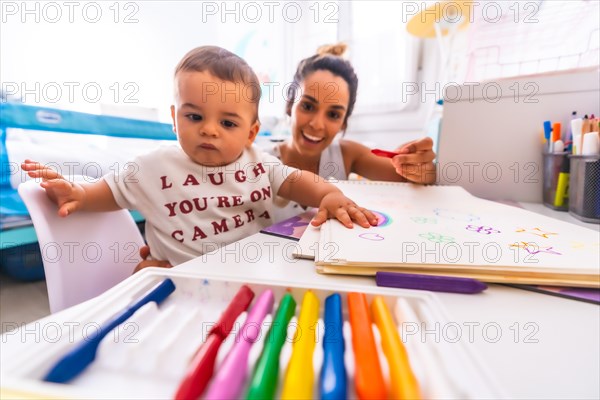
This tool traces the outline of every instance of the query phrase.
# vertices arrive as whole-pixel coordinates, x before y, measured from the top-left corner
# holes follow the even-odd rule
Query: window
[[[409,35],[406,29],[406,24],[402,22],[402,2],[394,1],[353,1],[341,3],[350,18],[340,19],[340,39],[347,42],[349,46],[350,59],[359,77],[359,86],[355,114],[400,111],[413,108],[418,104],[402,102],[403,83],[408,82],[415,82],[417,76],[418,40]]]

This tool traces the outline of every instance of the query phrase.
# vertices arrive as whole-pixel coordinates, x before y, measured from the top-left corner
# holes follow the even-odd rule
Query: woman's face
[[[344,79],[325,70],[318,70],[307,76],[300,85],[297,97],[291,108],[291,127],[294,147],[301,154],[308,156],[314,156],[318,155],[331,144],[337,133],[345,128],[344,124],[349,102],[349,87]]]

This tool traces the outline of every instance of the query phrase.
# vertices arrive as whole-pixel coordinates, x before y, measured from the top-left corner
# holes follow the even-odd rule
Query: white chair
[[[19,185],[18,192],[27,207],[37,235],[43,261],[51,313],[56,312],[97,296],[131,275],[135,267],[140,262],[139,248],[144,245],[144,240],[128,210],[109,212],[77,212],[65,218],[58,216],[58,208],[47,196],[44,189],[40,187],[39,181],[30,180]]]

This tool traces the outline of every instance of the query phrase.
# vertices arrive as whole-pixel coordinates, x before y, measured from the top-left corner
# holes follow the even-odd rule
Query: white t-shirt
[[[154,259],[167,260],[173,265],[179,264],[255,233],[272,223],[273,200],[287,177],[296,170],[283,165],[278,159],[263,152],[254,146],[244,152],[240,158],[229,165],[218,167],[202,166],[192,161],[178,145],[164,147],[136,158],[126,170],[115,176],[110,174],[103,177],[109,186],[118,205],[123,208],[138,210],[146,219],[146,238]]]

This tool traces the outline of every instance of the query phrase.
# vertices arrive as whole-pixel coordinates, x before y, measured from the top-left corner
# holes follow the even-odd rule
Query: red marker
[[[400,155],[400,153],[387,151],[386,150],[376,149],[372,149],[371,152],[376,155],[382,157],[392,158],[395,156]]]
[[[220,346],[232,329],[235,322],[239,315],[247,309],[254,296],[254,292],[247,286],[243,285],[231,302],[217,323],[211,330],[205,342],[200,348],[192,360],[189,366],[185,376],[178,389],[174,399],[197,399],[201,395],[210,379],[212,377],[217,354]]]

